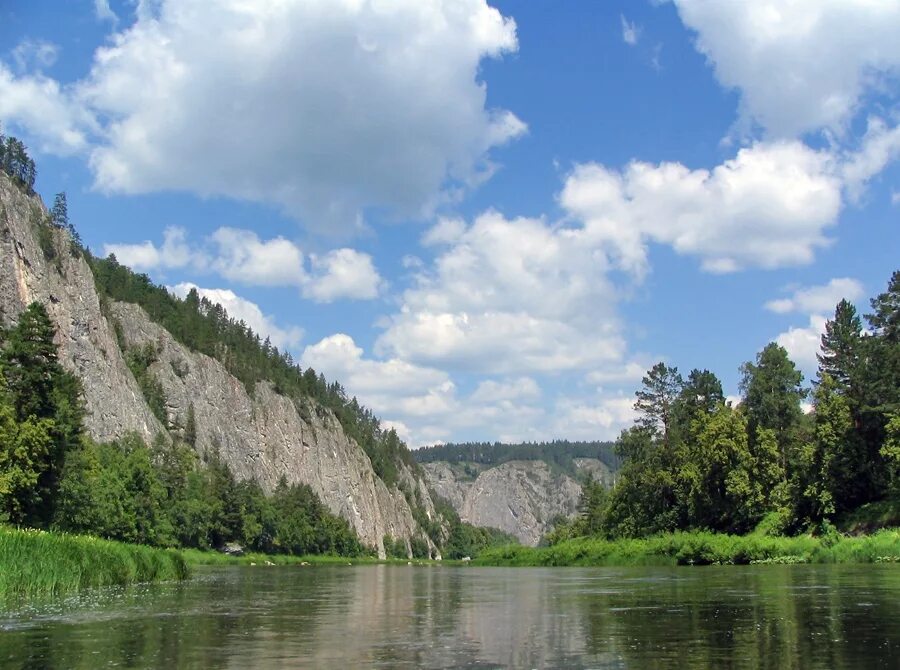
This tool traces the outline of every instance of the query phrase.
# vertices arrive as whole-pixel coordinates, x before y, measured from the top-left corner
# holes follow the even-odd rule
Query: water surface
[[[407,667],[738,668],[900,668],[900,565],[554,569],[380,566],[236,567],[203,569],[191,582],[107,590],[0,614],[0,668],[182,668]]]

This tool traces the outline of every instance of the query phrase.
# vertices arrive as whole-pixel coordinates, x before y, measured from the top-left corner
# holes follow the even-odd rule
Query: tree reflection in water
[[[98,592],[0,616],[0,667],[9,668],[189,667],[206,668],[361,667],[486,667],[823,668],[893,667],[900,642],[900,571],[890,565],[845,566],[762,566],[690,568],[562,569],[376,566],[345,567],[213,568],[190,582]]]

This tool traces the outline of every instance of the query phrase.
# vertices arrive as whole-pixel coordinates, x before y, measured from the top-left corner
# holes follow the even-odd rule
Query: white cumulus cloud
[[[187,242],[187,233],[185,229],[177,226],[169,226],[164,231],[162,245],[158,247],[152,242],[148,240],[138,243],[103,244],[104,255],[114,254],[118,262],[140,272],[144,272],[155,269],[183,268],[193,263],[200,264],[204,262],[202,257],[191,250]]]
[[[824,332],[827,319],[821,315],[810,315],[808,325],[803,327],[792,327],[777,336],[775,342],[784,348],[787,352],[789,357],[808,377],[812,376],[817,368],[817,360],[816,356],[819,352],[821,347],[821,337]]]
[[[104,254],[115,254],[118,261],[138,271],[189,267],[198,273],[213,272],[230,281],[253,286],[297,286],[303,295],[321,304],[343,299],[371,300],[378,297],[386,284],[376,269],[371,256],[350,248],[335,249],[323,254],[306,254],[294,242],[279,236],[264,241],[252,230],[221,227],[200,244],[190,245],[183,227],[167,227],[164,232],[163,244],[159,246],[148,240],[137,243],[113,243],[104,245]]]
[[[0,62],[0,120],[25,129],[28,136],[38,139],[38,148],[44,151],[68,156],[86,151],[89,145],[88,133],[94,124],[92,116],[72,100],[68,91],[55,80],[39,72],[18,76],[2,62]]]
[[[432,269],[419,273],[413,287],[403,293],[400,310],[388,318],[385,332],[378,339],[375,352],[429,365],[452,365],[456,368],[499,374],[567,370],[621,360],[625,345],[615,313],[616,291],[607,278],[608,263],[580,230],[555,227],[542,220],[522,218],[509,220],[493,210],[478,216],[470,226],[453,225],[453,235],[446,235],[447,222],[438,223],[439,234],[426,234],[426,238],[435,243],[440,239],[445,244]]]
[[[851,278],[836,278],[823,285],[797,288],[789,297],[772,300],[765,304],[766,309],[781,314],[795,312],[826,314],[833,313],[835,307],[843,298],[853,302],[863,296],[865,290],[859,281]]]
[[[269,286],[300,285],[306,278],[303,253],[294,243],[282,237],[277,237],[262,241],[254,231],[224,227],[216,230],[211,236],[210,240],[216,249],[212,268],[222,276],[230,280],[252,285]]]
[[[309,281],[303,284],[303,294],[319,302],[329,302],[342,298],[365,299],[375,299],[385,284],[374,266],[371,256],[349,248],[342,248],[331,251],[324,255],[315,255],[311,256],[312,275]]]
[[[186,191],[206,196],[219,195],[276,205],[311,229],[346,233],[362,225],[365,208],[380,207],[404,216],[423,216],[456,191],[476,185],[495,170],[488,152],[526,132],[526,125],[508,110],[486,108],[486,85],[478,78],[480,62],[517,50],[516,24],[482,0],[290,0],[249,3],[242,0],[160,0],[140,3],[134,23],[111,35],[107,44],[96,49],[90,73],[65,87],[38,73],[17,77],[0,64],[0,116],[24,126],[51,149],[88,152],[97,187],[104,192],[135,193]],[[95,2],[98,17],[111,18],[108,3]]]
[[[789,137],[824,128],[842,132],[858,111],[867,93],[890,91],[900,70],[900,4],[894,0],[756,0],[752,1],[674,0],[684,25],[696,32],[696,48],[707,57],[719,82],[727,87],[739,89],[745,125],[757,123],[774,136]]]
[[[730,272],[749,267],[773,268],[810,263],[817,249],[828,244],[826,229],[835,224],[842,205],[842,183],[834,173],[835,160],[829,152],[813,150],[798,141],[757,144],[740,150],[735,157],[711,169],[690,169],[679,163],[652,164],[633,161],[620,172],[595,163],[577,165],[567,179],[559,202],[576,219],[584,222],[585,235],[610,253],[620,267],[641,276],[647,270],[647,245],[651,242],[670,245],[677,253],[698,256],[705,271]]]

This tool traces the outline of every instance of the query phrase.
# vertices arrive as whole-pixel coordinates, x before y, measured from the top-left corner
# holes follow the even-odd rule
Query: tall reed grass
[[[472,562],[478,565],[513,566],[619,566],[642,565],[694,565],[772,563],[855,563],[900,562],[900,530],[881,530],[870,536],[851,537],[841,536],[816,537],[805,535],[794,537],[774,537],[759,535],[738,536],[703,532],[681,532],[638,539],[607,540],[596,538],[578,538],[547,547],[538,548],[511,546],[488,550]]]
[[[189,576],[189,567],[180,552],[110,541],[93,537],[0,527],[0,605],[11,600],[61,595],[88,588],[144,582],[182,580]]]

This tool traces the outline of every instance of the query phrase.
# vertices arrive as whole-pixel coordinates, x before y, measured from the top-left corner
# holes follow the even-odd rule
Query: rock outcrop
[[[71,253],[69,236],[65,231],[46,226],[47,212],[38,199],[26,196],[5,174],[0,173],[0,323],[13,323],[27,305],[35,301],[43,303],[57,328],[57,344],[61,363],[81,378],[87,412],[86,423],[89,434],[99,441],[107,441],[135,431],[147,440],[164,430],[148,406],[118,347],[115,334],[102,311],[90,269],[82,257]],[[41,227],[45,231],[41,248]]]
[[[109,441],[135,431],[148,441],[160,434],[166,436],[184,429],[189,409],[193,405],[197,452],[216,452],[239,478],[254,478],[270,491],[283,475],[289,483],[307,483],[333,512],[346,518],[364,543],[375,548],[384,557],[383,537],[406,539],[423,534],[403,493],[396,487],[389,488],[376,474],[367,455],[357,443],[348,437],[332,412],[309,399],[291,399],[278,394],[269,383],[258,383],[251,393],[216,360],[186,348],[135,304],[113,303],[102,309],[90,268],[79,253],[72,253],[69,233],[46,224],[48,213],[38,199],[26,195],[0,172],[0,324],[15,323],[22,310],[34,300],[45,305],[56,326],[60,361],[83,381],[87,431],[97,441]],[[111,318],[119,327],[127,348],[151,345],[158,354],[149,371],[164,390],[168,419],[166,427],[154,416],[125,361]],[[401,463],[399,478],[432,520],[436,514],[425,482]],[[433,557],[440,557],[436,547],[428,540]]]
[[[582,487],[573,477],[553,471],[543,460],[527,461],[511,461],[487,468],[474,464],[452,464],[440,461],[422,464],[432,489],[451,504],[463,520],[474,525],[497,528],[515,536],[524,544],[534,546],[552,528],[553,520],[560,516],[570,517],[576,514]],[[575,466],[607,486],[611,484],[611,475],[606,465],[597,459],[575,459]]]

